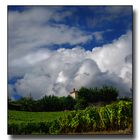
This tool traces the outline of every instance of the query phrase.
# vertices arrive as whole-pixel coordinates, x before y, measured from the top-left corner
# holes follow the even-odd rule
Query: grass
[[[46,122],[55,120],[61,117],[63,117],[69,114],[70,112],[71,111],[67,111],[63,112],[64,111],[58,112],[31,112],[19,111],[15,111],[9,110],[8,113],[8,123],[12,123],[10,122],[14,123],[15,121],[15,123],[30,122]]]

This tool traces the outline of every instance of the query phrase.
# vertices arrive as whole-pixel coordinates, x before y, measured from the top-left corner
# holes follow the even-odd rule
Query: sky
[[[13,99],[23,96],[22,97],[28,96],[31,94],[34,99],[39,99],[46,95],[67,96],[74,88],[78,89],[84,86],[89,88],[100,87],[104,85],[116,87],[119,91],[119,96],[123,96],[131,97],[130,87],[132,89],[132,15],[132,6],[8,6],[8,95]]]

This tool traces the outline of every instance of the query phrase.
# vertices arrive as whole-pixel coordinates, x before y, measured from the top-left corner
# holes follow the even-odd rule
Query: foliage
[[[116,88],[107,86],[104,86],[100,88],[94,87],[96,88],[87,88],[83,87],[79,89],[78,94],[76,101],[77,101],[75,107],[77,109],[84,109],[88,106],[92,104],[102,103],[103,104],[109,103],[113,101],[117,100],[118,92],[118,90]]]
[[[24,98],[26,97],[19,99],[21,100],[15,101],[10,101],[9,99],[8,105],[8,109],[13,110],[25,111],[34,112],[52,111],[58,111],[69,110],[73,110],[76,102],[73,98],[69,96],[65,97],[49,96],[44,96],[43,98],[38,100],[34,100],[31,98]]]
[[[120,101],[120,102],[109,105],[102,107],[89,107],[84,110],[78,111],[76,111],[74,115],[69,115],[63,120],[61,120],[62,123],[63,121],[65,125],[61,125],[63,131],[60,132],[63,133],[67,133],[67,132],[71,133],[91,131],[98,131],[117,130],[121,130],[128,129],[126,128],[132,129],[132,102],[122,101]]]
[[[82,99],[81,98],[86,100],[86,101],[90,103],[103,101],[104,102],[108,102],[115,101],[117,98],[118,94],[118,90],[116,88],[109,86],[111,87],[107,86],[104,86],[100,88],[94,87],[96,88],[90,88],[90,89],[83,87],[79,89],[78,94],[78,99]]]
[[[88,107],[84,110],[79,110],[70,112],[66,115],[48,122],[49,121],[37,122],[38,121],[22,122],[19,123],[15,122],[8,122],[8,133],[11,134],[58,134],[77,133],[90,131],[94,131],[94,132],[98,131],[102,131],[119,130],[129,129],[132,131],[132,107],[132,102],[128,101],[118,101],[120,102],[115,102],[109,105],[107,105],[103,107]]]

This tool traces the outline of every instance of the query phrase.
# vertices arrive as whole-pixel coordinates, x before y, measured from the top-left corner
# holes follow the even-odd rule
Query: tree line
[[[96,88],[90,88],[82,87],[78,90],[76,95],[76,99],[74,99],[70,96],[65,97],[49,96],[44,96],[43,98],[36,100],[35,101],[32,97],[28,98],[24,97],[16,101],[12,101],[11,99],[8,99],[8,109],[12,110],[29,111],[33,112],[52,111],[59,111],[80,109],[84,109],[88,106],[101,104],[106,104],[111,102],[117,100],[118,95],[118,91],[116,88],[107,86],[104,86],[100,88],[94,87]]]
[[[13,110],[28,111],[35,112],[52,111],[56,111],[69,110],[73,110],[74,108],[75,102],[76,102],[73,98],[69,96],[65,97],[49,96],[44,96],[43,98],[38,100],[34,100],[33,98],[28,98],[24,97],[19,100],[15,101],[9,101],[8,104],[8,109]]]

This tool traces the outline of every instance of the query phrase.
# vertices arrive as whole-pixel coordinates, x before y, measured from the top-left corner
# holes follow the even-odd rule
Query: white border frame
[[[140,53],[140,46],[139,42],[140,38],[139,35],[138,24],[140,27],[140,22],[138,21],[140,18],[140,12],[139,7],[140,3],[139,0],[134,0],[136,1],[130,0],[80,0],[50,0],[50,3],[49,0],[1,0],[0,9],[0,138],[4,140],[15,139],[20,139],[20,137],[15,138],[7,135],[7,5],[133,5],[133,9],[135,13],[135,20],[137,22],[133,24],[133,28],[135,28],[133,31],[135,30],[133,38],[135,50],[135,55],[133,51],[133,53],[135,62],[133,63],[135,66],[133,73],[135,73],[135,77],[133,77],[135,81],[136,82],[132,81],[137,85],[135,85],[136,89],[134,99],[135,103],[134,104],[134,108],[136,109],[134,112],[134,118],[136,118],[134,126],[134,138],[130,138],[139,140],[140,138],[140,133],[139,129],[140,125],[140,111],[138,110],[140,106],[140,81],[139,76],[140,78],[139,70],[140,72],[140,67],[138,64],[140,59],[140,55],[137,53]],[[57,137],[42,137],[43,140],[49,138],[53,139],[67,139],[65,138],[69,136],[64,137],[59,137],[55,136]],[[83,137],[78,138],[78,137],[73,138],[69,137],[68,139],[80,139]],[[29,139],[33,139],[36,137],[27,137],[26,140]],[[111,136],[111,138],[107,137],[102,137],[105,139],[113,139]],[[128,136],[127,138],[123,137],[121,138],[124,139],[128,139]],[[38,137],[38,140],[41,139],[41,137]],[[119,138],[114,138],[114,139],[118,139]],[[85,138],[86,139],[89,137]]]

